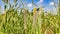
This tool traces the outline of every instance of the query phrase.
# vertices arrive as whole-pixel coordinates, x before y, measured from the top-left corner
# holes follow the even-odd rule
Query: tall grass
[[[39,10],[39,12],[36,11],[38,9],[34,8],[33,12],[30,12],[26,9],[21,10],[20,13],[17,10],[14,9],[7,10],[5,14],[2,14],[0,15],[0,34],[60,34],[60,21],[58,17],[58,15],[51,15],[50,13],[44,13],[44,10]],[[24,11],[23,10],[24,10]],[[23,11],[23,12],[22,12]]]

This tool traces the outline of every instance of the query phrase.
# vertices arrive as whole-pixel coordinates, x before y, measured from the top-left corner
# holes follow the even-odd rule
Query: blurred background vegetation
[[[14,0],[14,5],[12,5],[10,4],[10,0],[1,0],[5,3],[7,4],[4,6],[4,13],[2,15],[0,10],[0,34],[60,34],[60,0],[59,0],[58,5],[58,9],[56,10],[58,10],[56,15],[51,14],[51,12],[50,11],[46,12],[45,13],[43,8],[44,6],[37,8],[36,7],[35,3],[34,5],[34,0],[32,0],[32,4],[34,7],[34,8],[30,13],[27,7],[26,9],[24,6],[24,4],[22,0],[19,1],[21,2],[23,7],[22,8],[18,7],[15,7],[20,4],[15,3],[19,0]],[[8,9],[7,10],[8,6],[8,4],[10,8]],[[55,5],[53,6],[56,8],[57,8]],[[54,0],[51,1],[56,2]],[[0,7],[1,9],[1,5]],[[19,8],[19,12],[18,10]],[[25,0],[25,1],[26,1],[27,0]],[[26,5],[26,2],[25,3]]]

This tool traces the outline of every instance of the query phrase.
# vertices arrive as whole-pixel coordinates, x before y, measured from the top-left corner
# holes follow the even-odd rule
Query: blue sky
[[[34,0],[34,2],[37,6],[38,3],[39,5],[41,4],[41,6],[45,6],[46,11],[47,10],[51,10],[52,8],[52,3],[53,5],[52,0]],[[29,5],[31,10],[32,6],[31,8],[32,3],[32,0],[25,0],[27,1],[23,0],[22,1],[27,3],[28,7]],[[3,0],[0,0],[0,6],[2,6],[2,11],[4,11],[4,7],[5,3],[3,2],[1,1]],[[14,4],[13,1],[14,0],[12,0],[10,1],[12,5]],[[55,0],[55,3],[59,3],[58,2],[58,0]],[[20,3],[19,0],[16,2],[19,3]],[[58,4],[56,4],[56,5],[57,5]],[[39,4],[39,3],[40,3],[40,4]]]

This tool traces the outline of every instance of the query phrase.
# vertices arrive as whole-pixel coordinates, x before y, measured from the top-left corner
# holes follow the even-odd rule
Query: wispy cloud
[[[40,0],[40,1],[36,3],[38,4],[44,2],[42,1],[44,0]]]
[[[50,5],[54,5],[54,2],[50,2],[49,6]]]
[[[32,4],[28,4],[27,7],[32,7]]]
[[[33,7],[31,2],[30,4],[27,4],[28,10],[31,11],[32,11]]]

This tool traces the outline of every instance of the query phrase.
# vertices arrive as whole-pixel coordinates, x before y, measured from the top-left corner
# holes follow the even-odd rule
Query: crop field
[[[60,34],[60,20],[58,16],[59,15],[51,15],[50,13],[46,13],[46,15],[43,11],[39,12],[41,11],[37,12],[36,13],[36,8],[34,8],[33,12],[29,12],[25,9],[24,8],[25,12],[22,12],[22,10],[19,14],[17,11],[18,10],[14,11],[15,9],[7,10],[5,14],[1,14],[0,17],[0,34]],[[37,13],[38,13],[38,14],[37,15]]]
[[[28,9],[25,8],[12,8],[15,7],[15,5],[14,6],[11,6],[10,4],[9,5],[10,5],[10,8],[9,9],[7,9],[7,5],[4,6],[4,13],[0,14],[0,34],[60,34],[60,3],[58,4],[58,9],[57,9],[58,10],[56,15],[51,14],[51,12],[49,11],[48,12],[45,12],[45,10],[43,9],[43,7],[39,7],[39,8],[37,8],[34,6],[33,10],[30,13]],[[5,3],[8,4],[3,0],[3,2],[5,2]],[[23,6],[23,3],[22,3],[22,6]],[[20,10],[18,11],[18,9]],[[32,3],[33,4],[33,2]],[[21,1],[22,2],[22,1]],[[15,2],[16,3],[16,2]],[[20,12],[19,11],[20,11]]]

